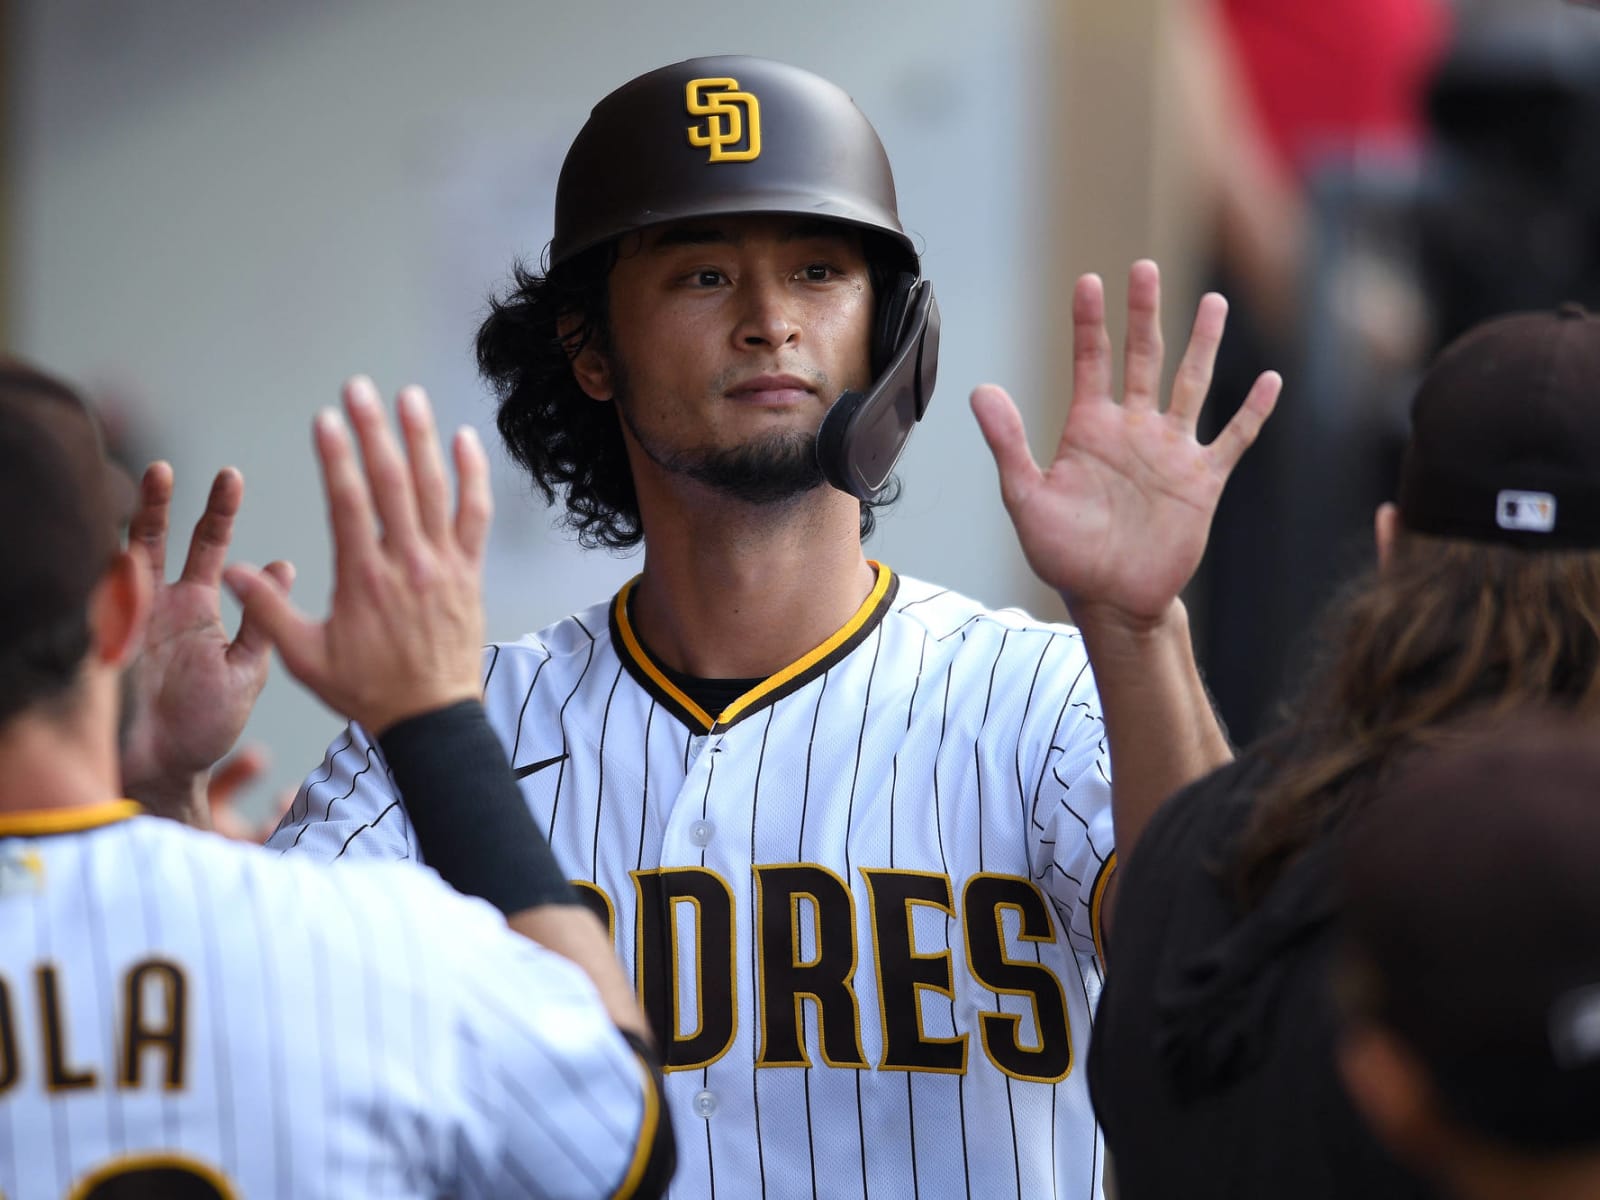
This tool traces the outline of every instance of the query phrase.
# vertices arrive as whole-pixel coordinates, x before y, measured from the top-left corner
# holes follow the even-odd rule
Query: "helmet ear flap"
[[[874,380],[879,378],[892,360],[905,337],[918,277],[910,272],[900,271],[895,276],[877,307],[871,349],[871,373]]]

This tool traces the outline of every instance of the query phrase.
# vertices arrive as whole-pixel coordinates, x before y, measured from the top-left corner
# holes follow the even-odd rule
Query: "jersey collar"
[[[699,734],[722,730],[794,692],[849,655],[875,628],[889,608],[899,585],[895,573],[878,562],[869,562],[876,572],[874,587],[850,619],[824,642],[741,695],[716,715],[706,711],[673,682],[644,647],[633,628],[628,610],[629,599],[640,577],[635,575],[615,596],[610,613],[611,633],[621,661],[640,685],[677,718]]]
[[[108,825],[137,816],[143,811],[139,804],[130,800],[114,800],[90,805],[0,813],[0,837],[35,836],[80,832]]]

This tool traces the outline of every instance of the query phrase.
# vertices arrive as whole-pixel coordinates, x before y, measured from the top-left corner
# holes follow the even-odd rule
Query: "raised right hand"
[[[333,709],[361,723],[374,737],[402,719],[479,696],[484,623],[481,600],[482,562],[492,510],[486,454],[476,434],[465,426],[453,439],[453,455],[458,481],[455,513],[430,406],[421,388],[402,389],[397,406],[405,445],[402,453],[372,382],[360,376],[344,386],[344,405],[362,452],[359,465],[344,421],[331,409],[318,413],[313,434],[324,483],[334,548],[335,585],[329,616],[319,624],[297,610],[274,577],[246,566],[229,566],[224,578],[244,606],[246,617],[267,632],[292,675]]]

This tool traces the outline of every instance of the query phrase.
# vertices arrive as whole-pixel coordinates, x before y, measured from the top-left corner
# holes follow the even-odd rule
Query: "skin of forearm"
[[[615,955],[615,950],[601,922],[590,910],[579,905],[545,904],[512,913],[506,920],[514,931],[571,961],[587,975],[595,987],[609,1017],[621,1029],[636,1034],[652,1045],[656,1042],[642,1014],[632,986]]]
[[[1113,824],[1119,862],[1126,864],[1151,816],[1174,791],[1233,759],[1233,753],[1202,681],[1194,655],[1186,609],[1180,600],[1174,600],[1166,614],[1154,623],[1134,622],[1115,614],[1075,609],[1096,679],[1103,712],[1112,773]]]

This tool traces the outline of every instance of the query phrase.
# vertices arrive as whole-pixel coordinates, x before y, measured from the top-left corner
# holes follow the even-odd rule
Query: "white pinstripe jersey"
[[[714,715],[700,710],[638,644],[627,615],[627,593],[487,655],[486,705],[534,814],[570,873],[608,920],[664,1045],[680,1147],[673,1197],[1090,1197],[1098,1195],[1101,1149],[1086,1093],[1085,1046],[1098,987],[1097,910],[1112,859],[1107,760],[1096,693],[1078,631],[979,604],[879,568],[878,587],[836,636]],[[326,858],[417,857],[407,817],[376,748],[354,727],[334,744],[269,845]]]
[[[658,1115],[640,1062],[610,1022],[586,977],[568,962],[508,932],[499,913],[403,866],[328,871],[138,813],[130,802],[0,816],[0,1191],[8,1200],[371,1197],[607,1197],[643,1166]]]

